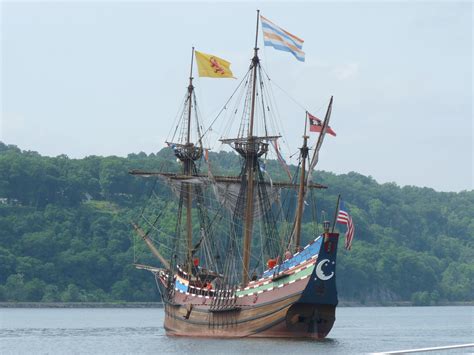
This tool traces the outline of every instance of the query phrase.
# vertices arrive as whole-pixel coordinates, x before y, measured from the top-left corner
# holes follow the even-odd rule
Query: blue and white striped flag
[[[304,41],[301,39],[281,28],[262,16],[260,16],[265,46],[270,46],[278,50],[289,52],[294,55],[297,60],[304,62],[305,60],[305,54],[302,50],[302,48]]]

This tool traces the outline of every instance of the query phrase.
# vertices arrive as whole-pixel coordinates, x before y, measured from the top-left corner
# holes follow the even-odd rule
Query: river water
[[[390,351],[429,347],[474,343],[474,307],[338,307],[336,315],[337,319],[335,325],[328,338],[320,341],[310,340],[275,339],[203,339],[166,336],[162,325],[165,311],[156,308],[138,309],[0,309],[0,354],[173,354],[311,354],[319,353],[332,354],[351,354]],[[469,348],[440,352],[445,354],[474,353],[474,348]]]

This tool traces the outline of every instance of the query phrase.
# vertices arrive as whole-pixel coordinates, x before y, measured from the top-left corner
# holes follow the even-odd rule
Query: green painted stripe
[[[268,284],[259,286],[259,287],[246,290],[237,291],[235,296],[249,295],[260,291],[264,291],[272,288],[276,288],[281,285],[289,283],[291,281],[300,279],[302,277],[307,276],[311,274],[314,268],[314,264],[305,269],[291,275],[282,279],[272,282]]]

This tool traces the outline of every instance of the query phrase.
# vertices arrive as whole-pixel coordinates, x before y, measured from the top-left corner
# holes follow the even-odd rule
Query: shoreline
[[[0,308],[163,308],[163,302],[0,302]],[[338,307],[415,307],[412,302],[408,301],[390,302],[370,302],[363,304],[359,302],[347,301],[340,301]],[[474,301],[469,301],[465,302],[440,302],[435,305],[417,306],[420,307],[452,306],[474,306]]]

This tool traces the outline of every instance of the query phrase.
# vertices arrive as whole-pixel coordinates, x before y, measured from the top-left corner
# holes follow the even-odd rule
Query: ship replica
[[[193,77],[193,55],[191,59],[191,73],[182,111],[172,139],[168,143],[180,165],[180,172],[132,170],[130,174],[151,178],[169,185],[171,194],[177,197],[172,207],[154,205],[156,218],[143,213],[133,226],[136,232],[160,263],[160,267],[135,263],[137,268],[152,272],[164,303],[165,318],[164,327],[168,335],[200,337],[286,337],[325,338],[335,322],[335,310],[338,303],[336,284],[336,259],[339,234],[331,230],[330,222],[324,221],[307,245],[301,245],[303,211],[308,202],[314,203],[312,190],[326,187],[312,182],[311,174],[318,160],[319,153],[329,122],[332,106],[331,98],[314,150],[309,148],[306,130],[307,115],[306,111],[302,146],[299,150],[299,165],[293,176],[286,181],[272,181],[265,169],[263,160],[272,148],[281,159],[277,144],[280,134],[271,135],[269,125],[270,106],[263,101],[269,97],[265,90],[270,81],[261,65],[257,46],[259,18],[257,13],[257,29],[253,56],[248,72],[241,82],[243,109],[231,112],[242,116],[236,138],[223,138],[219,141],[236,151],[241,161],[240,174],[233,176],[213,175],[210,164],[201,163],[208,161],[203,142],[204,130],[199,119]],[[164,233],[159,220],[168,209],[177,216],[174,233]],[[292,205],[285,214],[281,197],[284,192],[294,196]]]

